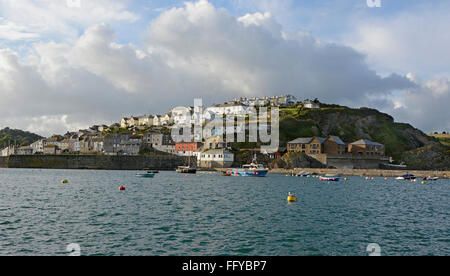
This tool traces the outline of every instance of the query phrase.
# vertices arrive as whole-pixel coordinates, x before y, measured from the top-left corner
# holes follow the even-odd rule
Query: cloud
[[[41,0],[37,1],[33,0],[0,0],[0,16],[9,19],[5,22],[0,21],[0,38],[7,40],[14,40],[53,36],[62,39],[73,39],[77,37],[79,33],[79,29],[103,22],[110,22],[119,21],[133,22],[139,19],[137,15],[127,10],[126,5],[127,1],[97,0],[79,0],[80,7],[69,5],[70,0]]]
[[[447,119],[450,117],[448,105],[450,102],[450,78],[446,77],[438,77],[425,80],[421,80],[412,74],[409,74],[409,78],[418,84],[416,88],[403,91],[400,95],[398,101],[400,102],[393,108],[387,109],[388,112],[397,118],[402,118],[404,122],[412,123],[414,126],[429,132],[436,131],[448,131],[450,128],[450,120]]]
[[[447,54],[450,47],[450,36],[448,30],[448,26],[450,26],[450,19],[449,15],[450,5],[447,1],[439,3],[424,3],[388,17],[371,17],[366,14],[364,18],[355,19],[353,23],[354,29],[345,35],[342,40],[347,44],[361,52],[367,54],[370,63],[378,68],[386,68],[400,72],[414,72],[418,74],[438,74],[444,72],[449,73],[450,56]]]
[[[184,7],[168,9],[150,23],[146,39],[140,46],[118,43],[113,28],[107,24],[95,24],[85,29],[82,35],[73,40],[61,42],[40,42],[33,44],[26,55],[20,55],[12,49],[0,49],[0,125],[15,124],[12,126],[37,131],[41,134],[66,131],[68,127],[77,127],[106,122],[119,121],[122,116],[166,112],[172,107],[183,105],[192,105],[194,97],[202,97],[206,103],[220,102],[238,96],[257,96],[289,93],[301,98],[318,98],[327,102],[345,103],[355,106],[370,106],[382,99],[388,99],[394,91],[412,91],[422,86],[396,73],[383,78],[367,65],[366,56],[348,46],[323,42],[306,32],[286,32],[278,22],[268,13],[257,13],[236,17],[224,9],[214,7],[209,1],[201,0],[197,2],[187,2]],[[47,124],[45,118],[50,118],[54,124]]]

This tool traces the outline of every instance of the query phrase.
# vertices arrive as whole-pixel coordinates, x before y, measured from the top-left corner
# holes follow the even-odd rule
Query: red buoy
[[[125,191],[126,189],[126,187],[122,186],[120,186],[119,189],[121,191]]]

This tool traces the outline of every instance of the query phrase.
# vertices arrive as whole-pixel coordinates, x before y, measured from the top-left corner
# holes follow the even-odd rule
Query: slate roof
[[[382,144],[375,142],[365,139],[362,139],[352,143],[352,145],[362,145],[379,146],[383,146]]]

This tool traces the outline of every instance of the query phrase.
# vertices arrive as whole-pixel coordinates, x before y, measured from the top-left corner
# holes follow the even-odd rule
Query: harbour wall
[[[102,170],[140,170],[144,169],[157,170],[174,170],[179,166],[183,166],[188,164],[188,158],[171,155],[128,156],[87,155],[32,155],[28,156],[18,156],[0,157],[0,168],[20,168],[43,169],[79,169]],[[194,165],[196,162],[194,159]]]

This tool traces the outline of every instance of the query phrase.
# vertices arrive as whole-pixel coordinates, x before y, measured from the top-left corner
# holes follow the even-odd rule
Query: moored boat
[[[156,173],[145,172],[147,173],[140,173],[136,174],[137,177],[148,178],[154,178],[155,174]]]
[[[340,177],[338,175],[334,175],[328,174],[330,175],[321,176],[320,179],[321,181],[336,182],[340,181]]]
[[[181,166],[179,167],[178,167],[176,171],[177,173],[190,174],[195,174],[197,173],[197,169],[189,166]]]
[[[406,174],[404,175],[395,179],[399,180],[416,180],[417,177],[412,174]]]
[[[256,154],[255,157],[252,163],[247,165],[245,165],[240,169],[232,169],[226,172],[226,174],[228,174],[232,176],[238,176],[257,177],[264,177],[268,174],[269,170],[269,169],[264,167],[262,164],[258,164],[256,160]]]

